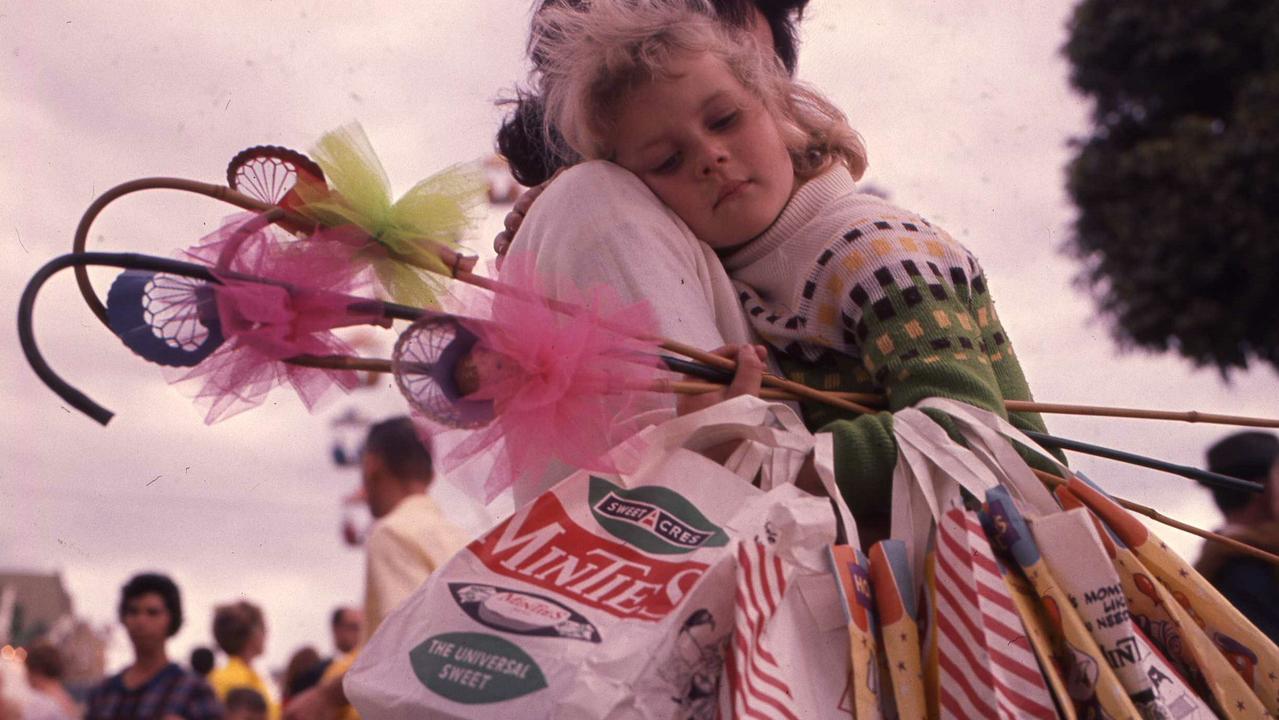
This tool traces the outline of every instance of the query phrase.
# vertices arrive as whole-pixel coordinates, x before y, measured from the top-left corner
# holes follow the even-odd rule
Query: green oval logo
[[[702,547],[719,547],[727,544],[728,538],[725,532],[709,520],[688,500],[668,488],[657,486],[642,486],[628,490],[596,476],[590,476],[589,499],[593,515],[602,528],[628,544],[650,553],[664,555],[690,553]]]
[[[410,663],[420,682],[430,690],[447,699],[464,704],[476,704],[500,702],[522,696],[547,687],[545,676],[531,657],[516,645],[500,637],[479,633],[443,633],[427,639],[409,652]]]

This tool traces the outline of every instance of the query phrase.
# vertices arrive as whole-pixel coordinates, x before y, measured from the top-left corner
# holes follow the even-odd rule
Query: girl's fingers
[[[493,246],[496,253],[500,257],[506,254],[510,247],[513,236],[512,231],[504,230],[495,236]]]
[[[561,167],[547,181],[526,190],[515,200],[511,209],[504,218],[504,230],[495,236],[493,244],[494,249],[498,256],[498,264],[500,268],[502,258],[509,250],[515,236],[522,225],[525,217],[535,201],[550,183],[554,181],[565,168]]]
[[[761,389],[764,364],[758,352],[758,346],[742,345],[734,349],[733,355],[737,358],[737,369],[731,382],[725,394],[725,399],[742,395],[759,395]]]
[[[504,227],[512,236],[517,232],[524,219],[524,213],[513,209],[504,217]]]
[[[728,345],[712,350],[713,354],[737,360],[737,369],[729,385],[721,389],[695,395],[682,395],[677,401],[677,414],[684,415],[740,395],[760,395],[767,351],[763,346],[753,345]]]

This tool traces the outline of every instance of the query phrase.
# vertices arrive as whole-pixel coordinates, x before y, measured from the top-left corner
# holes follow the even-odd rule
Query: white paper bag
[[[724,666],[736,618],[737,554],[745,547],[764,546],[777,561],[787,585],[765,631],[788,687],[789,711],[801,718],[841,717],[838,708],[849,670],[845,630],[831,618],[840,611],[812,578],[826,576],[825,547],[835,540],[836,520],[829,500],[805,494],[790,485],[811,453],[823,479],[833,489],[829,443],[816,443],[790,408],[744,396],[644,431],[615,452],[633,456],[635,471],[624,475],[576,472],[460,552],[385,620],[347,677],[346,692],[364,717],[390,720],[416,718],[714,718],[731,716],[718,702],[732,681]],[[735,438],[749,440],[725,468],[692,451]],[[846,508],[840,508],[847,529],[853,530]],[[750,484],[758,476],[763,490]]]

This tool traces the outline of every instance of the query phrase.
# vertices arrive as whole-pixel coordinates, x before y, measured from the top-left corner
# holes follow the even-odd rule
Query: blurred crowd
[[[172,658],[167,644],[185,623],[179,585],[165,573],[143,572],[127,580],[120,590],[117,615],[131,646],[133,662],[89,689],[73,695],[63,682],[63,661],[57,648],[44,642],[5,651],[12,657],[0,657],[0,720],[173,720],[295,720],[359,718],[346,700],[341,681],[377,625],[469,540],[427,494],[435,475],[429,447],[410,419],[401,415],[371,426],[360,457],[363,495],[375,520],[364,542],[366,569],[363,607],[336,606],[329,616],[328,638],[318,627],[316,644],[295,648],[284,668],[272,677],[264,676],[254,664],[265,650],[269,624],[259,605],[242,597],[216,606],[209,627],[210,646],[196,648],[188,658]]]
[[[0,662],[0,720],[70,720],[74,718],[223,718],[227,720],[278,720],[293,698],[324,681],[336,663],[346,663],[363,640],[363,611],[347,605],[334,608],[329,619],[330,637],[316,644],[326,649],[326,655],[311,644],[295,649],[285,667],[268,679],[253,666],[265,647],[268,629],[265,615],[255,603],[242,599],[217,606],[210,627],[211,646],[197,646],[183,663],[169,656],[167,642],[183,625],[181,593],[174,580],[160,573],[142,573],[131,578],[121,589],[118,614],[132,647],[134,663],[85,692],[71,693],[64,681],[64,661],[58,648],[43,641],[18,650]]]

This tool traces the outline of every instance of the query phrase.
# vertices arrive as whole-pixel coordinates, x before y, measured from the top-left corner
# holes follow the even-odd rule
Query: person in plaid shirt
[[[88,696],[86,720],[221,720],[224,714],[223,707],[205,680],[188,672],[167,657],[166,643],[181,627],[183,619],[179,589],[168,576],[145,572],[134,577],[122,588],[118,614],[133,646],[135,661],[121,672],[107,679],[93,689]]]

